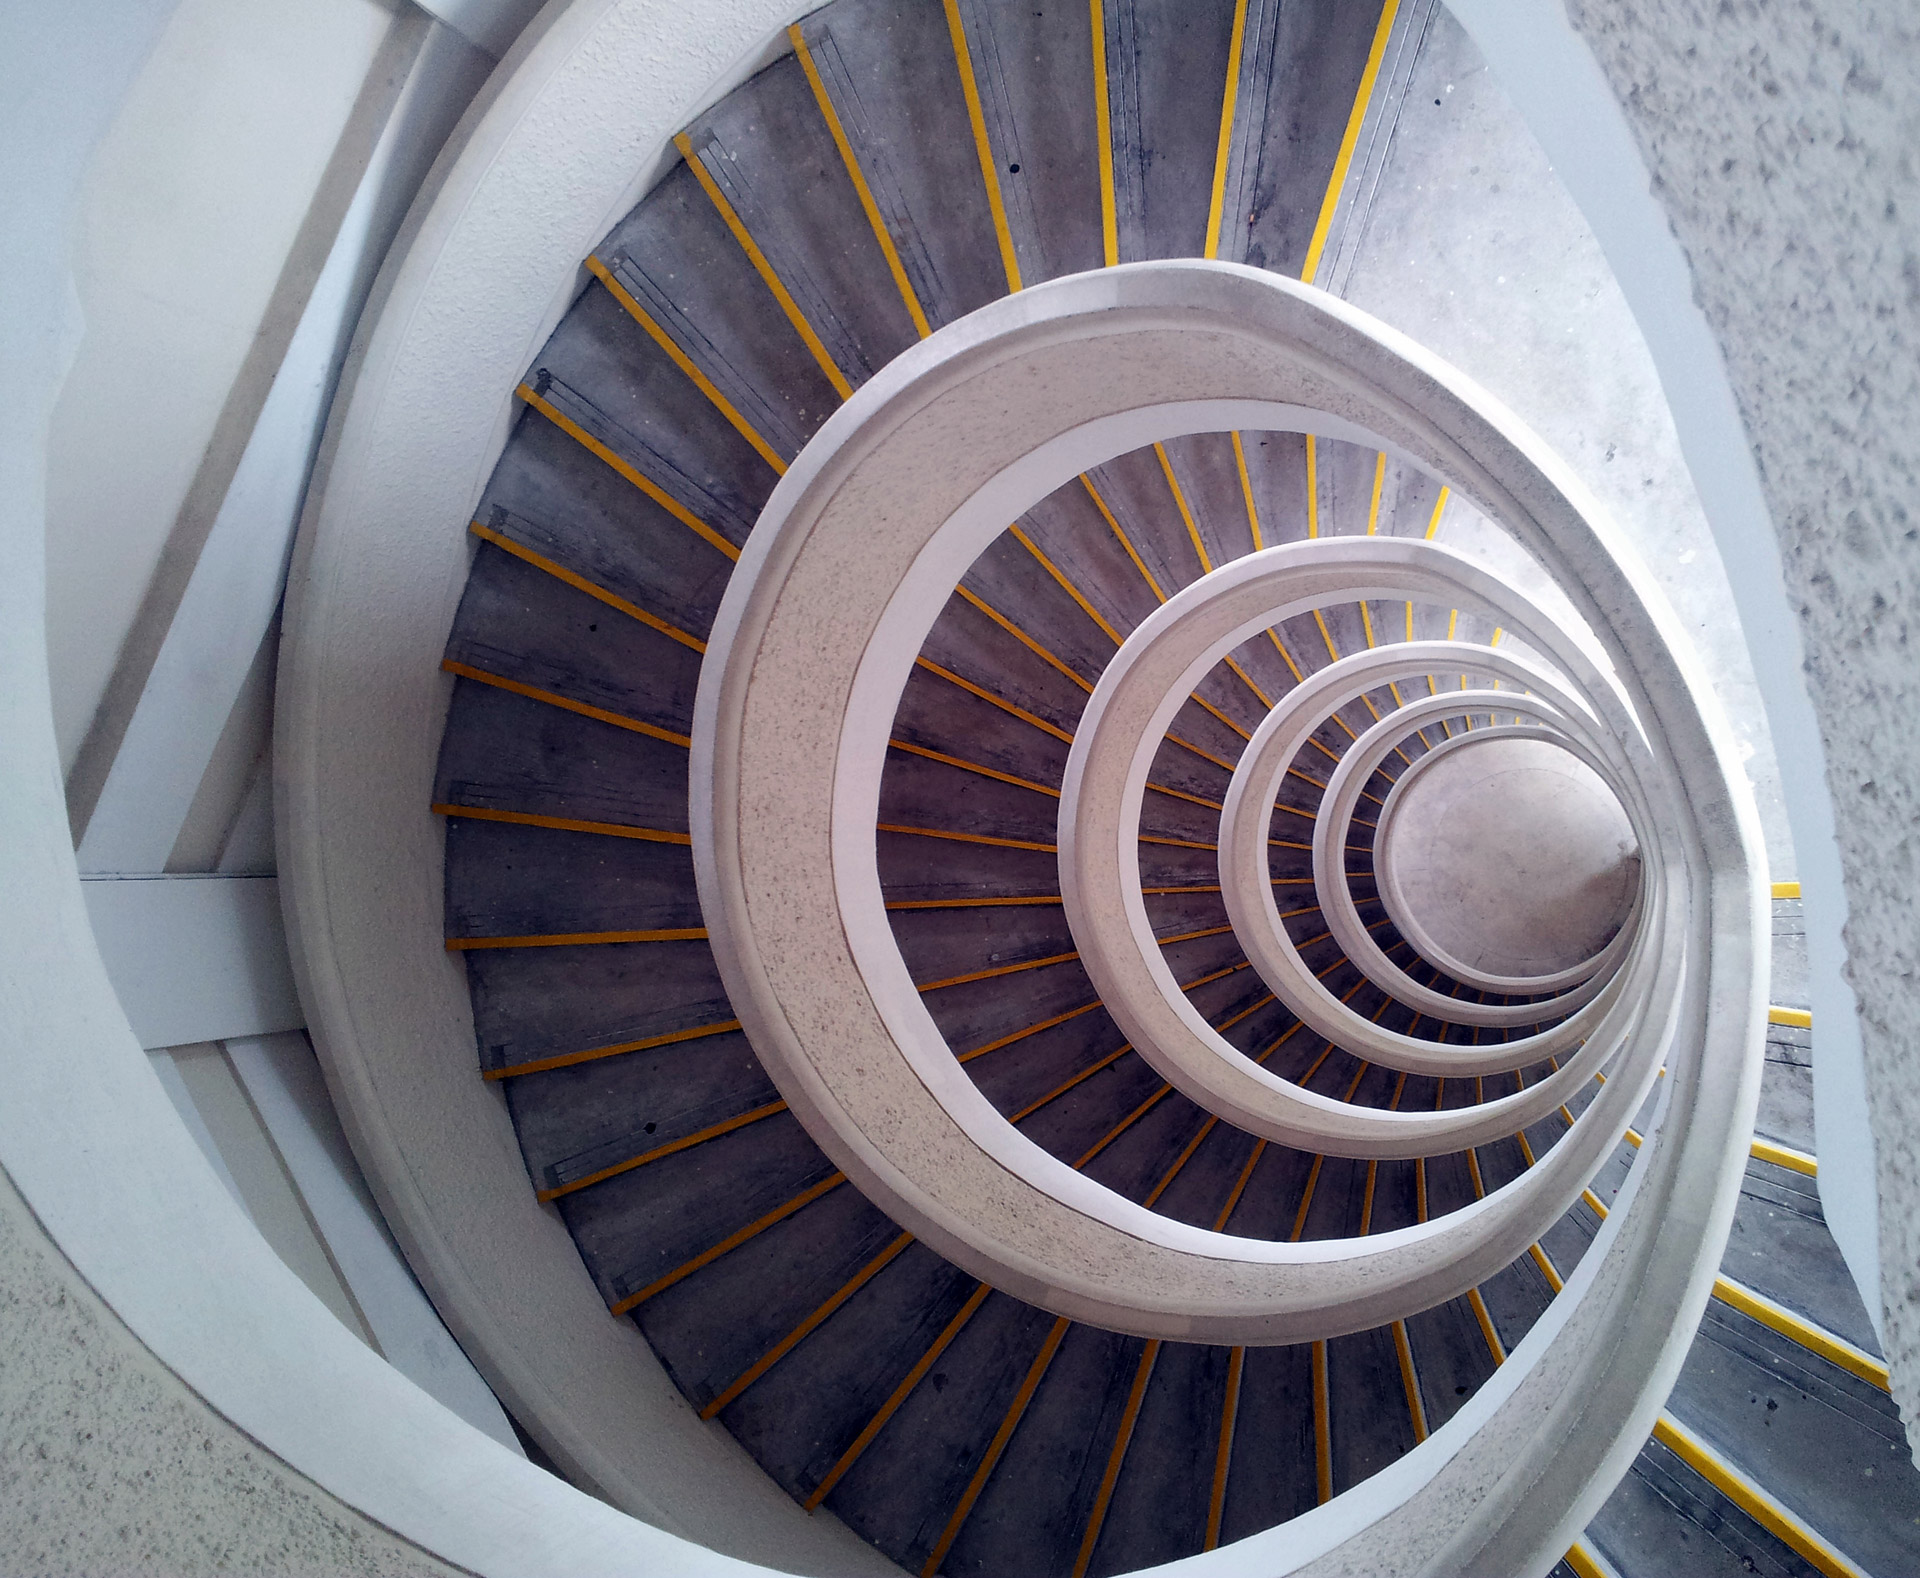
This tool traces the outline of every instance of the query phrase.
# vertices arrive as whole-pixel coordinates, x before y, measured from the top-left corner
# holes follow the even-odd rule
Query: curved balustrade
[[[1660,1067],[1713,1068],[1715,1035],[1689,1018],[1686,994],[1738,967],[1698,933],[1713,859],[1742,871],[1748,852],[1727,819],[1701,817],[1739,795],[1698,720],[1690,750],[1671,731],[1689,695],[1674,657],[1630,633],[1631,617],[1594,626],[1617,674],[1474,566],[1424,542],[1299,543],[1241,559],[1186,588],[1138,628],[1102,676],[1075,733],[1058,812],[1062,892],[1075,943],[1104,1003],[1139,1053],[1197,1102],[1250,1131],[1320,1154],[1408,1157],[1516,1132],[1599,1072],[1609,1079],[1565,1139],[1534,1169],[1449,1219],[1371,1238],[1286,1245],[1203,1232],[1102,1190],[1022,1136],[975,1089],[925,1007],[886,924],[872,840],[890,723],[917,653],[962,572],[1009,518],[1119,448],[1210,428],[1301,422],[1403,447],[1458,486],[1473,485],[1515,534],[1592,564],[1595,578],[1568,591],[1593,610],[1599,581],[1625,589],[1595,530],[1530,444],[1388,333],[1267,275],[1173,263],[1054,283],[977,314],[898,359],[834,416],[777,488],[727,590],[703,666],[694,733],[694,840],[703,904],[732,1001],[784,1095],[829,1153],[889,1214],[980,1277],[1061,1313],[1144,1335],[1291,1343],[1392,1320],[1463,1291],[1532,1243],[1572,1202],[1638,1110]],[[1388,1112],[1318,1097],[1259,1068],[1207,1028],[1172,978],[1143,909],[1136,837],[1150,764],[1173,714],[1206,671],[1252,634],[1322,603],[1359,597],[1418,598],[1484,610],[1555,661],[1564,681],[1492,652],[1469,665],[1538,686],[1541,699],[1493,691],[1430,696],[1386,717],[1351,747],[1329,784],[1314,839],[1322,873],[1361,787],[1400,738],[1446,715],[1498,707],[1564,733],[1615,785],[1645,851],[1645,895],[1618,967],[1586,993],[1494,1019],[1566,1014],[1556,1027],[1490,1048],[1444,1046],[1367,1022],[1316,981],[1278,921],[1257,853],[1263,829],[1278,778],[1329,711],[1371,687],[1464,661],[1433,644],[1333,664],[1263,724],[1237,770],[1220,855],[1237,936],[1274,989],[1313,1031],[1385,1066],[1455,1077],[1508,1073],[1565,1053],[1568,1063],[1531,1090],[1445,1114]],[[1672,1144],[1713,1148],[1712,1126],[1681,1125]],[[1232,896],[1250,884],[1267,892],[1265,924]],[[1719,1054],[1736,1080],[1745,1054],[1731,1038]]]

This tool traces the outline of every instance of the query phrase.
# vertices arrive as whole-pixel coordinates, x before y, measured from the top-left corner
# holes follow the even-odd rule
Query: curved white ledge
[[[678,115],[725,56],[805,7],[720,2],[691,13],[635,0],[570,0],[543,13],[548,40],[502,69],[498,104],[475,122],[374,308],[328,440],[323,495],[304,528],[282,671],[282,780],[293,826],[280,863],[306,967],[302,988],[359,1155],[414,1264],[465,1345],[548,1447],[620,1504],[718,1545],[753,1497],[751,1464],[665,1428],[687,1411],[663,1379],[618,1385],[595,1341],[623,1343],[637,1370],[658,1371],[634,1332],[607,1323],[558,1228],[532,1204],[511,1136],[475,1086],[463,988],[434,978],[439,941],[437,830],[423,813],[445,684],[434,668],[465,569],[463,522],[506,432],[509,389],[572,295],[580,256],[645,185]],[[1183,1563],[1198,1572],[1237,1570],[1251,1560],[1278,1570],[1522,1570],[1551,1560],[1643,1440],[1704,1304],[1741,1176],[1762,1043],[1766,893],[1755,818],[1733,741],[1677,625],[1642,568],[1551,455],[1458,373],[1336,301],[1321,300],[1338,333],[1300,325],[1301,348],[1375,388],[1373,426],[1415,462],[1445,476],[1549,566],[1615,661],[1669,779],[1692,798],[1682,837],[1690,945],[1700,962],[1673,1013],[1681,1053],[1661,1087],[1665,1108],[1597,1241],[1532,1333],[1449,1426],[1365,1486],[1247,1544]],[[477,1570],[632,1572],[731,1565],[505,1460],[500,1468],[420,1445],[420,1431],[340,1432],[333,1368],[303,1352],[261,1369],[252,1336],[291,1328],[276,1316],[239,1333],[240,1366],[205,1340],[219,1319],[181,1327],[172,1284],[49,1209],[71,1177],[55,1147],[6,1162],[66,1250],[160,1355],[263,1444],[370,1516]],[[762,1559],[845,1571],[858,1549],[800,1550],[813,1519],[767,1529]],[[315,1397],[310,1417],[291,1422],[244,1388],[267,1370],[275,1400],[293,1377]],[[1190,400],[1269,400],[1270,386],[1227,377],[1185,384]],[[44,1109],[99,1114],[47,1060]],[[1205,291],[1130,285],[1135,306],[1210,305]],[[1335,367],[1337,398],[1286,397],[1367,420]],[[1220,401],[1211,426],[1282,426]],[[230,1279],[213,1317],[258,1290]],[[1627,185],[1646,175],[1623,138]],[[1214,296],[1222,319],[1245,302]]]
[[[1530,688],[1550,709],[1542,715],[1611,758],[1602,775],[1614,782],[1626,762],[1614,737],[1593,728],[1586,708],[1544,669],[1511,655],[1458,642],[1405,643],[1355,654],[1320,671],[1289,694],[1257,729],[1241,756],[1226,798],[1219,840],[1223,899],[1237,934],[1263,978],[1300,1015],[1308,1003],[1321,1015],[1335,1014],[1343,1035],[1360,1038],[1351,1049],[1400,1067],[1410,1037],[1391,1040],[1326,990],[1300,960],[1280,917],[1264,860],[1274,801],[1286,771],[1326,714],[1368,690],[1432,672],[1436,666],[1479,669]],[[1383,989],[1427,1014],[1458,1023],[1494,1026],[1526,1024],[1572,1012],[1596,996],[1603,982],[1548,1003],[1506,1006],[1462,1003],[1418,984],[1380,950],[1361,923],[1344,874],[1346,829],[1367,774],[1353,775],[1359,745],[1345,751],[1335,777],[1356,786],[1339,813],[1333,813],[1334,778],[1329,779],[1316,819],[1313,846],[1316,887],[1329,928],[1358,968]],[[1368,773],[1406,733],[1472,703],[1450,691],[1391,712],[1365,736],[1374,745]],[[1562,1028],[1554,1039],[1538,1056],[1556,1056],[1570,1037]],[[1462,1068],[1457,1062],[1448,1068],[1418,1068],[1411,1072],[1493,1072]]]
[[[1313,868],[1327,926],[1355,966],[1373,982],[1422,1012],[1458,1023],[1509,1027],[1576,1012],[1601,996],[1611,976],[1590,969],[1586,981],[1545,1002],[1513,1005],[1467,1004],[1415,982],[1384,951],[1362,923],[1345,876],[1344,848],[1348,829],[1367,780],[1406,733],[1459,710],[1481,710],[1497,705],[1501,711],[1532,717],[1545,727],[1536,731],[1585,762],[1625,804],[1635,801],[1600,754],[1589,746],[1592,737],[1561,709],[1539,698],[1489,690],[1445,693],[1419,700],[1386,715],[1351,746],[1329,778],[1313,840]],[[1279,937],[1261,939],[1292,950],[1275,909],[1271,922]],[[1644,814],[1627,811],[1637,837],[1646,826]],[[1622,928],[1614,958],[1629,945],[1634,934]],[[1390,851],[1375,850],[1376,874]],[[1472,744],[1469,735],[1446,744]],[[1271,887],[1262,889],[1271,906]]]
[[[1057,1162],[1005,1124],[953,1061],[902,963],[883,909],[873,836],[890,722],[919,648],[959,577],[984,545],[1046,493],[1110,455],[1184,432],[1308,427],[1398,449],[1471,485],[1497,518],[1533,519],[1513,501],[1524,490],[1573,538],[1584,528],[1531,456],[1421,365],[1417,376],[1379,326],[1301,286],[1231,265],[1143,265],[1052,282],[985,308],[913,348],[858,392],[825,426],[777,487],[730,583],[703,666],[694,730],[694,845],[702,902],[728,992],[772,1078],[824,1149],[894,1218],[983,1280],[1063,1314],[1143,1335],[1268,1344],[1359,1329],[1460,1293],[1518,1252],[1575,1196],[1588,1167],[1632,1113],[1676,1027],[1671,1017],[1643,1022],[1581,1126],[1523,1179],[1447,1219],[1372,1240],[1275,1245],[1202,1232],[1143,1210]],[[1300,601],[1371,594],[1340,570],[1314,570],[1307,554]],[[1625,731],[1633,715],[1584,651],[1565,656]],[[1671,1003],[1689,952],[1669,949],[1642,1003]],[[1420,386],[1421,412],[1361,370],[1394,370]],[[1275,600],[1263,585],[1247,618],[1271,618]],[[1447,426],[1471,434],[1472,446],[1437,436]],[[1529,644],[1568,647],[1551,632]]]
[[[1208,1024],[1182,993],[1154,938],[1141,891],[1135,833],[1149,764],[1174,710],[1219,655],[1266,625],[1328,599],[1325,587],[1367,586],[1367,596],[1475,598],[1475,585],[1451,580],[1465,561],[1427,543],[1375,538],[1296,543],[1242,559],[1194,583],[1143,622],[1110,664],[1081,719],[1062,790],[1060,838],[1063,895],[1081,960],[1130,1043],[1173,1085],[1205,1109],[1262,1137],[1325,1154],[1386,1158],[1430,1154],[1507,1135],[1551,1111],[1620,1050],[1649,988],[1654,958],[1644,949],[1588,1010],[1540,1036],[1489,1048],[1449,1047],[1392,1034],[1352,1013],[1315,980],[1287,939],[1266,876],[1267,825],[1282,774],[1325,713],[1386,680],[1495,656],[1505,672],[1565,696],[1560,686],[1532,665],[1457,643],[1424,643],[1350,656],[1309,677],[1263,724],[1245,751],[1223,814],[1220,861],[1223,892],[1240,943],[1277,993],[1314,1030],[1367,1060],[1446,1077],[1503,1072],[1565,1052],[1569,1060],[1542,1085],[1472,1108],[1414,1114],[1356,1107],[1305,1090],[1247,1059]],[[1537,621],[1513,594],[1500,587],[1501,617],[1517,629]],[[1566,696],[1569,726],[1602,740],[1578,702]]]
[[[1532,739],[1570,750],[1566,736],[1560,731],[1531,726],[1499,725],[1442,740],[1397,778],[1378,814],[1374,834],[1375,879],[1382,903],[1405,939],[1428,961],[1466,985],[1501,994],[1536,996],[1563,991],[1612,968],[1628,944],[1641,916],[1641,887],[1636,880],[1631,903],[1615,934],[1590,956],[1557,972],[1532,976],[1505,976],[1477,969],[1459,960],[1433,938],[1401,891],[1394,853],[1395,833],[1404,793],[1435,763],[1490,739]],[[1599,775],[1606,779],[1589,755],[1569,750]],[[1547,1004],[1535,1003],[1536,1014]]]
[[[1061,791],[1058,838],[1063,900],[1084,968],[1128,1040],[1182,1093],[1266,1137],[1346,1155],[1406,1155],[1407,1133],[1375,1110],[1343,1108],[1338,1116],[1303,1101],[1306,1093],[1251,1064],[1213,1030],[1181,992],[1154,934],[1141,891],[1137,830],[1151,762],[1174,715],[1197,682],[1225,653],[1262,629],[1329,601],[1372,598],[1451,602],[1496,618],[1582,679],[1600,709],[1619,710],[1597,668],[1520,596],[1453,552],[1428,542],[1374,537],[1298,542],[1241,558],[1192,583],[1142,622],[1110,662],[1080,718]],[[1396,1070],[1446,1077],[1504,1072],[1565,1053],[1595,1032],[1622,988],[1616,981],[1601,1000],[1539,1035],[1493,1047],[1448,1047],[1384,1029],[1349,1011],[1305,966],[1281,924],[1265,872],[1266,817],[1288,763],[1327,713],[1383,679],[1354,679],[1373,655],[1354,655],[1305,679],[1258,759],[1272,767],[1250,794],[1261,811],[1257,835],[1241,819],[1240,842],[1221,851],[1223,896],[1240,942],[1271,989],[1311,1030],[1358,1056]],[[1458,643],[1422,647],[1408,675],[1460,654]],[[1236,902],[1235,883],[1255,885],[1269,921]]]

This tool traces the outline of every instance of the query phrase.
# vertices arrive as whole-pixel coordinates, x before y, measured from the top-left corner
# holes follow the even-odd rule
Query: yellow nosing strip
[[[1584,1544],[1577,1541],[1566,1551],[1564,1560],[1579,1578],[1612,1578],[1610,1571],[1600,1563]]]
[[[1212,559],[1202,539],[1185,495],[1176,477],[1163,444],[1157,441],[1153,446],[1171,493],[1181,516],[1204,573],[1209,573],[1215,568]]]
[[[691,844],[690,834],[619,824],[604,823],[448,803],[433,803],[429,808],[433,814],[472,820],[491,821],[687,846]]]
[[[1662,1412],[1655,1426],[1653,1437],[1771,1533],[1783,1541],[1828,1578],[1866,1578],[1865,1570],[1850,1561],[1781,1503],[1749,1479],[1670,1414]]]
[[[662,929],[512,936],[486,936],[452,937],[444,940],[447,952],[626,943],[708,940],[706,928],[669,928]]]
[[[561,412],[528,384],[521,384],[515,394],[640,490],[649,498],[731,560],[739,560],[740,550],[654,483],[634,466]]]
[[[1776,882],[1771,885],[1771,897],[1776,900],[1801,899],[1801,885],[1797,880],[1787,882]]]
[[[1236,0],[1225,80],[1207,229],[1202,255],[1209,259],[1217,258],[1224,206],[1225,187],[1230,155],[1239,77],[1241,72],[1248,0]]]
[[[1716,1276],[1712,1295],[1813,1353],[1881,1389],[1891,1392],[1888,1368],[1861,1349],[1750,1288],[1723,1276]],[[1591,1190],[1583,1191],[1583,1199],[1602,1220],[1609,1214]]]
[[[1504,1363],[1507,1356],[1506,1351],[1478,1287],[1468,1290],[1467,1298],[1496,1365]]]
[[[1870,1354],[1750,1288],[1722,1275],[1716,1278],[1713,1291],[1717,1298],[1830,1362],[1883,1391],[1890,1393],[1889,1368]]]
[[[683,132],[674,138],[675,145],[718,213],[772,293],[822,371],[843,399],[851,397],[852,387],[746,227],[694,149],[688,135]]]
[[[1082,473],[1080,478],[1086,491],[1146,584],[1160,603],[1166,603],[1167,597],[1089,477]]]
[[[1074,601],[1117,646],[1123,638],[1033,541],[1017,523],[1008,528],[1011,534]]]
[[[1305,439],[1307,518],[1309,540],[1318,538],[1318,508],[1316,442],[1314,434],[1306,434]]]
[[[1092,61],[1096,119],[1097,160],[1102,219],[1103,263],[1110,268],[1118,264],[1117,221],[1104,19],[1104,0],[1090,0]]]
[[[1817,1158],[1811,1154],[1761,1138],[1755,1138],[1750,1145],[1751,1154],[1756,1158],[1810,1176],[1817,1176]]]
[[[963,585],[955,587],[955,594],[988,618],[1041,658],[1085,693],[1091,695],[1093,687],[1064,661],[1010,620]]]
[[[1346,176],[1357,144],[1398,8],[1398,0],[1385,0],[1367,60],[1310,243],[1301,278],[1304,283],[1314,283]]]
[[[1018,293],[1022,288],[1021,275],[1001,193],[996,157],[990,143],[964,26],[957,0],[944,0],[944,8],[992,220],[1010,293]]]
[[[538,1059],[483,1072],[482,1078],[490,1082],[565,1067],[631,1052],[738,1031],[742,1028],[741,1022],[736,1019]]]
[[[1261,551],[1265,546],[1244,453],[1244,449],[1240,433],[1236,430],[1230,435],[1234,452],[1254,550]]]
[[[707,647],[704,641],[664,621],[580,575],[475,520],[469,526],[474,535],[571,586],[702,655]]]
[[[586,265],[628,313],[721,414],[779,475],[787,470],[787,462],[737,409],[687,355],[672,337],[618,281],[597,256],[589,256]]]
[[[636,733],[685,748],[691,748],[690,737],[604,709],[596,707],[455,661],[443,659],[440,666],[443,671],[472,680]]]
[[[892,276],[920,338],[928,337],[932,331],[890,234],[804,38],[799,22],[788,27],[788,36],[865,213]]]
[[[1057,844],[1013,839],[977,834],[941,830],[909,825],[876,823],[876,832],[910,835],[998,847],[1057,853]]]
[[[1810,1011],[1778,1006],[1770,1006],[1768,1010],[1768,1023],[1781,1026],[1810,1029],[1812,1024],[1812,1017]]]
[[[916,666],[935,675],[974,696],[1067,744],[1072,744],[1072,734],[1031,712],[1003,699],[991,691],[920,655],[915,660]]]
[[[1059,799],[1062,791],[1048,786],[899,739],[894,737],[888,741],[889,748],[960,769]]]

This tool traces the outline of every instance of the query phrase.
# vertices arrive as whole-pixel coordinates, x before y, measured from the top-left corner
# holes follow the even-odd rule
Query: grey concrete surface
[[[1439,758],[1406,787],[1396,807],[1394,834],[1395,875],[1412,917],[1446,953],[1478,969],[1513,976],[1543,975],[1571,967],[1594,955],[1618,930],[1631,906],[1637,875],[1635,841],[1619,803],[1591,769],[1553,744],[1494,736]]]
[[[1794,875],[1793,855],[1766,716],[1720,556],[1688,471],[1651,356],[1599,244],[1528,129],[1457,22],[1443,9],[1436,11],[1341,294],[1445,357],[1483,385],[1551,445],[1595,493],[1642,555],[1705,662],[1742,743],[1765,829],[1770,864],[1782,877]]]

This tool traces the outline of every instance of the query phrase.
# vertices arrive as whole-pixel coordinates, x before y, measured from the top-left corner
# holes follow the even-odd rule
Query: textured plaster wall
[[[1623,106],[1692,270],[1697,298],[1721,345],[1776,525],[1788,594],[1799,619],[1836,809],[1848,904],[1847,975],[1858,998],[1879,1189],[1881,1292],[1896,1394],[1911,1434],[1920,1415],[1920,830],[1920,648],[1920,239],[1920,13],[1910,5],[1811,0],[1764,4],[1731,0],[1569,0],[1568,8]]]
[[[139,1571],[185,1578],[202,1573],[444,1575],[461,1571],[423,1553],[319,1490],[215,1414],[137,1341],[49,1241],[5,1174],[0,1172],[0,1549],[5,1570],[47,1577]]]

